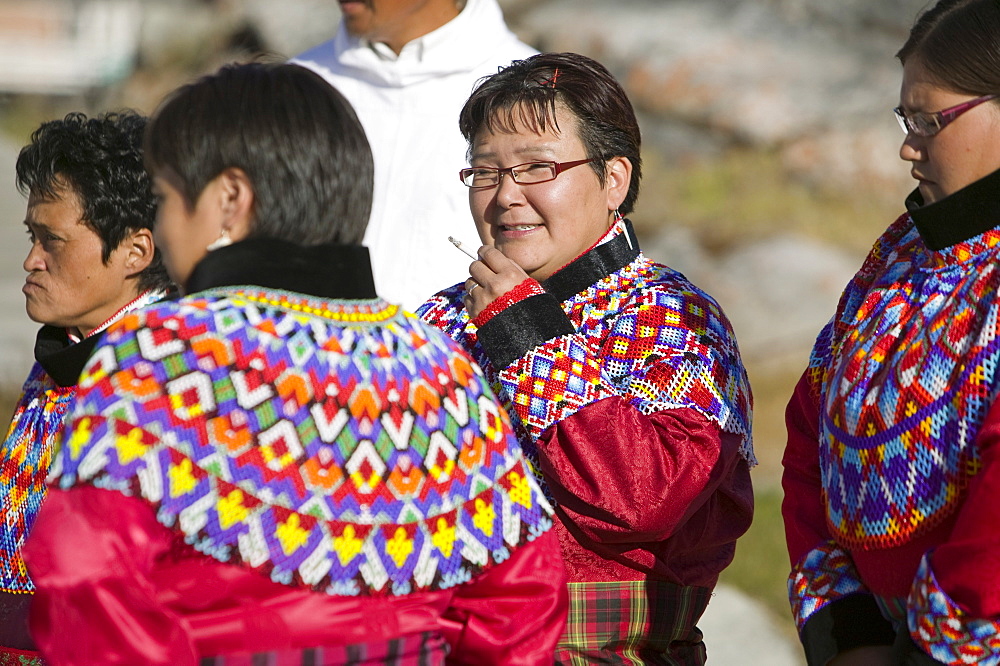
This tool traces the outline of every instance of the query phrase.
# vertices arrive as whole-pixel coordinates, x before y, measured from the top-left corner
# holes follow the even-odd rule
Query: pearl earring
[[[224,247],[231,245],[233,242],[229,234],[228,230],[224,229],[220,232],[220,236],[206,247],[207,251],[211,252]]]

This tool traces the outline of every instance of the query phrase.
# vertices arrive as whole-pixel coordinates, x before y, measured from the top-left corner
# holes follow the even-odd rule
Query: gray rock
[[[707,651],[707,663],[713,666],[800,666],[805,664],[801,647],[790,637],[790,632],[781,631],[771,613],[758,602],[734,588],[724,585],[717,585],[708,607],[698,625],[704,634]]]
[[[577,51],[603,61],[623,83],[643,119],[643,130],[657,148],[683,154],[698,146],[728,144],[780,150],[789,168],[802,179],[846,189],[884,187],[894,202],[909,186],[908,171],[896,157],[901,136],[890,110],[897,102],[901,68],[894,58],[914,12],[901,9],[893,30],[888,30],[860,2],[856,11],[822,12],[817,4],[735,2],[730,0],[655,2],[632,1],[611,4],[594,0],[549,0],[517,14],[521,36],[542,49]]]

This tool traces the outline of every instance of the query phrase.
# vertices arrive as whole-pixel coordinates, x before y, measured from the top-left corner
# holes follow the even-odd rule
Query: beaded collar
[[[995,173],[948,198],[904,215],[887,230],[845,292],[833,326],[822,333],[810,363],[822,407],[820,457],[829,526],[839,541],[853,547],[882,548],[900,545],[940,524],[961,502],[964,489],[980,467],[976,439],[987,412],[1000,391],[1000,325],[1000,236],[992,218],[976,219],[977,214],[999,209],[995,197],[1000,178]]]
[[[51,477],[63,488],[86,484],[141,497],[155,510],[157,519],[205,556],[261,572],[280,583],[337,596],[384,596],[451,588],[508,559],[513,551],[551,528],[551,511],[513,441],[510,426],[477,366],[439,331],[375,297],[365,248],[338,246],[307,247],[256,239],[215,251],[200,263],[187,286],[193,292],[181,300],[148,309],[108,331],[80,381],[81,393]]]

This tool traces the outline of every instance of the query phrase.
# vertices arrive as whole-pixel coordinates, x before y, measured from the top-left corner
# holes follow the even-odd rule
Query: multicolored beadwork
[[[847,288],[836,317],[821,335],[811,359],[811,376],[822,406],[820,460],[829,526],[838,541],[851,547],[884,548],[902,544],[940,523],[961,503],[962,491],[981,466],[973,442],[987,411],[1000,393],[1000,302],[997,297],[1000,286],[1000,235],[993,231],[938,252],[928,251],[908,217],[904,216],[880,239],[863,269]]]
[[[440,332],[384,302],[321,302],[288,292],[215,289],[131,315],[107,332],[81,378],[80,395],[52,476],[64,489],[85,483],[142,498],[155,508],[159,522],[178,532],[199,551],[218,560],[261,571],[277,582],[337,595],[400,595],[419,590],[443,589],[465,582],[479,571],[506,560],[513,550],[551,528],[551,513],[517,447],[508,418],[496,402],[478,366]]]
[[[652,262],[640,253],[632,262],[562,302],[562,307],[578,333],[549,340],[506,368],[495,368],[477,341],[477,327],[469,321],[462,302],[462,284],[443,291],[420,308],[420,314],[471,350],[495,385],[514,421],[527,457],[536,460],[535,441],[547,427],[568,417],[585,406],[612,395],[623,395],[644,415],[675,408],[694,408],[725,431],[742,435],[741,453],[751,464],[755,464],[750,431],[752,399],[734,335],[718,304],[674,270]],[[611,235],[624,233],[624,222],[620,222]]]
[[[809,552],[801,562],[794,566],[787,583],[789,597],[792,608],[793,618],[800,633],[810,617],[827,605],[849,595],[859,593],[870,593],[861,581],[850,555],[834,542],[830,541]]]
[[[925,555],[918,570],[915,585],[911,593],[907,619],[911,637],[920,648],[940,663],[955,666],[974,664],[981,666],[1000,666],[1000,620],[988,618],[972,618],[942,590],[933,573],[928,556]]]
[[[25,538],[34,522],[45,494],[45,480],[49,470],[53,445],[62,428],[64,418],[75,394],[75,387],[59,387],[37,362],[26,380],[3,446],[0,450],[0,567],[0,590],[13,593],[31,593],[35,590],[20,554]]]

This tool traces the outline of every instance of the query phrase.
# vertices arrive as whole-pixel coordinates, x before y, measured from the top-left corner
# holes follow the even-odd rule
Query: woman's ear
[[[152,232],[148,229],[142,228],[134,231],[122,241],[121,247],[126,250],[125,264],[129,277],[139,274],[147,268],[153,260],[155,251],[155,246]]]
[[[605,187],[607,194],[607,206],[609,211],[617,210],[627,196],[631,182],[632,166],[631,161],[625,157],[619,156],[607,161]]]
[[[242,169],[235,167],[227,167],[215,178],[218,182],[223,216],[222,225],[234,242],[248,237],[252,227],[255,199],[255,193],[250,179]]]

